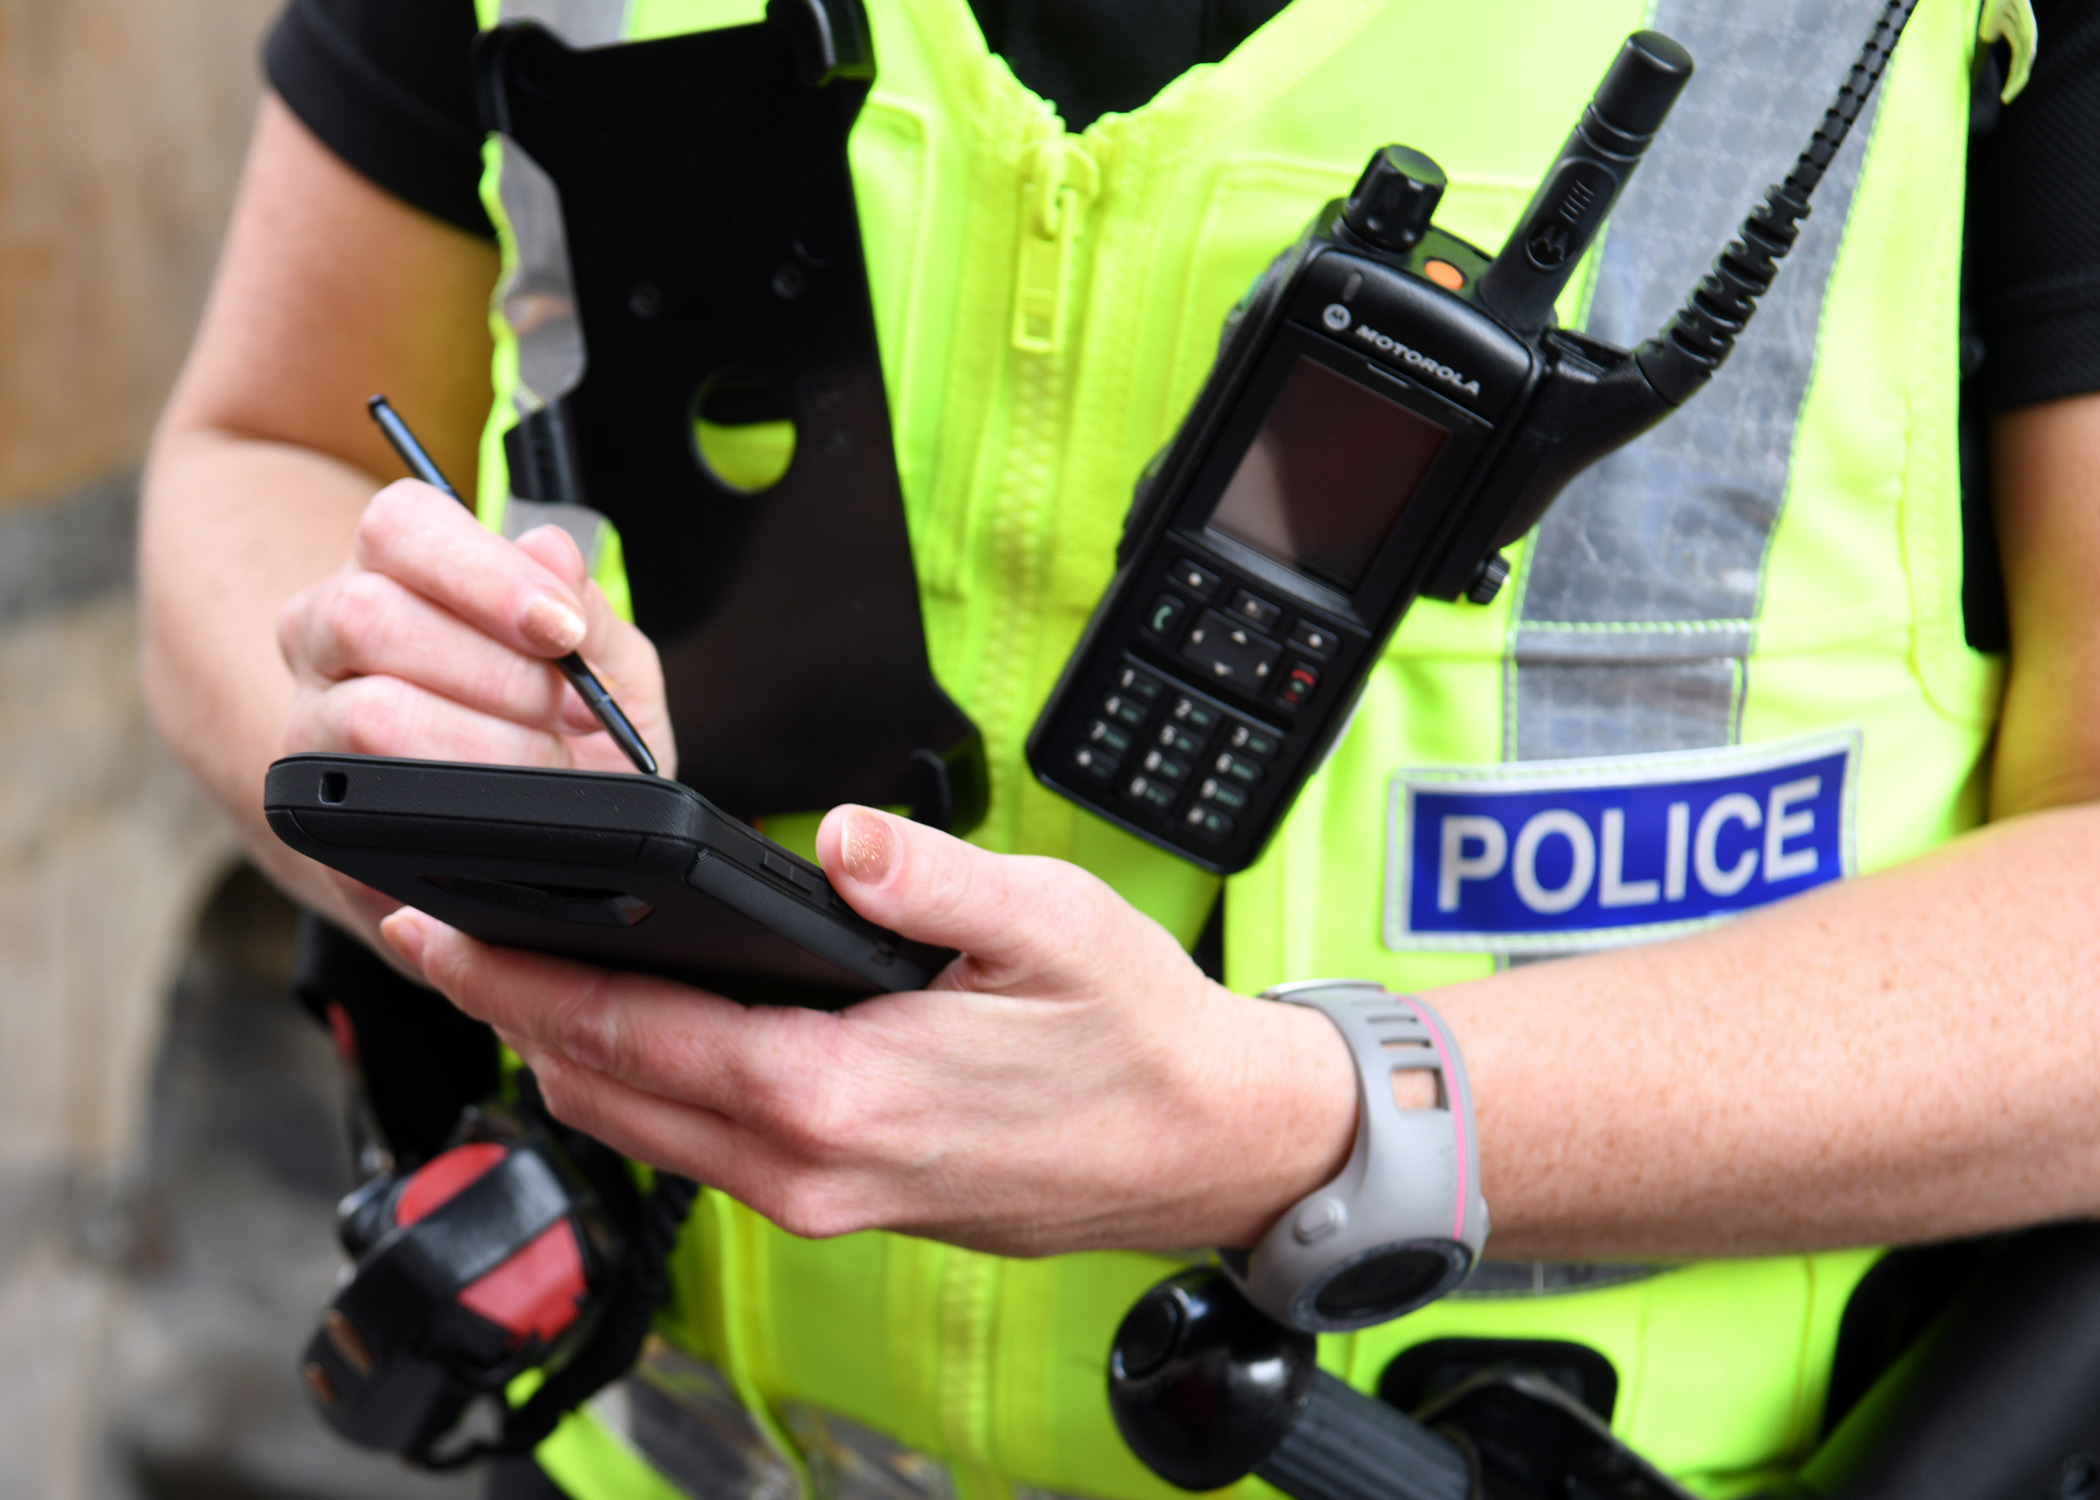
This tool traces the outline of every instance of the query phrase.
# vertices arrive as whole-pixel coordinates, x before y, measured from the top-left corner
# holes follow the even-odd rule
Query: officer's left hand
[[[861,914],[908,937],[961,951],[928,991],[876,997],[839,1013],[745,1006],[672,982],[483,945],[415,911],[396,912],[383,929],[394,947],[467,1012],[489,1022],[531,1065],[556,1116],[633,1156],[721,1188],[795,1234],[827,1236],[879,1226],[1006,1254],[1251,1243],[1277,1214],[1338,1171],[1354,1136],[1356,1085],[1346,1046],[1317,1011],[1242,998],[1207,980],[1168,934],[1084,870],[1053,859],[995,855],[898,818],[855,806],[833,810],[817,840],[831,882]]]

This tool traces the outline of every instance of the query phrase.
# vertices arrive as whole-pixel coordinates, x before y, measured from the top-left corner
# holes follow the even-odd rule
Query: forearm
[[[295,684],[277,646],[277,619],[286,600],[336,568],[349,554],[359,514],[381,481],[349,464],[311,450],[186,424],[164,430],[147,470],[141,528],[142,656],[149,707],[168,745],[224,810],[249,855],[290,893],[346,922],[355,920],[319,867],[291,853],[269,832],[261,813],[263,769],[281,754]]]
[[[1548,1257],[1737,1255],[1936,1238],[2100,1211],[2100,1010],[2091,1001],[2100,937],[2090,914],[2100,897],[2100,808],[2072,808],[1996,824],[1920,860],[1813,893],[1693,939],[1527,968],[1435,992],[1435,1002],[1459,1034],[1474,1085],[1495,1255]]]
[[[798,1235],[896,1228],[1005,1254],[1252,1242],[1292,1204],[1334,1177],[1349,1153],[1357,1113],[1346,1044],[1314,1013],[1228,994],[1204,981],[1170,937],[1068,864],[992,854],[865,809],[835,811],[817,845],[832,883],[869,920],[967,954],[930,993],[879,997],[836,1014],[739,1006],[674,984],[480,946],[406,913],[386,929],[405,960],[527,1055],[556,1114],[634,1156],[719,1185]],[[2100,946],[2086,912],[2100,894],[2100,807],[2044,813],[1994,826],[1913,863],[1822,889],[1721,929],[1675,942],[1519,970],[1432,993],[1460,1040],[1473,1085],[1493,1256],[1560,1258],[1748,1255],[1939,1237],[2100,1211],[2100,1026],[2083,1001]],[[879,819],[885,838],[843,832]]]
[[[473,494],[478,437],[488,401],[487,296],[497,270],[495,250],[392,199],[337,159],[273,96],[264,99],[212,296],[148,462],[141,525],[143,655],[150,706],[171,747],[226,810],[249,853],[292,894],[369,933],[376,911],[352,911],[353,889],[286,851],[268,832],[259,811],[262,770],[283,751],[296,678],[279,651],[279,616],[287,601],[349,561],[362,510],[396,465],[363,409],[366,398],[383,389],[409,414],[453,480]]]
[[[1500,1254],[1695,1255],[1921,1240],[2100,1211],[2100,1007],[2094,1004],[2100,953],[2100,632],[2092,602],[2100,593],[2100,395],[2010,412],[1994,422],[1992,493],[2014,643],[1990,776],[1994,824],[1917,861],[1819,890],[1694,939],[1521,970],[1437,994],[1464,1040],[1482,1115],[1483,1172]]]

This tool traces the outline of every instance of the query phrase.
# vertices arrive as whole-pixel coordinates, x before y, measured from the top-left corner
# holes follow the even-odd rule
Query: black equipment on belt
[[[521,1109],[492,1106],[469,1110],[454,1145],[413,1170],[381,1172],[345,1199],[338,1210],[338,1236],[354,1262],[307,1347],[301,1371],[318,1411],[338,1433],[357,1444],[398,1453],[421,1467],[446,1469],[490,1455],[525,1452],[547,1436],[563,1414],[631,1367],[666,1292],[666,1255],[698,1189],[688,1180],[662,1173],[639,1206],[617,1157],[572,1132],[562,1132],[529,1103]],[[503,1401],[508,1383],[532,1368],[547,1371],[547,1379],[516,1409]],[[491,1408],[480,1433],[469,1410],[482,1400]],[[588,1176],[576,1161],[595,1156]]]
[[[300,1362],[322,1419],[352,1442],[397,1452],[419,1467],[449,1468],[489,1454],[523,1452],[551,1431],[560,1417],[631,1367],[667,1294],[667,1258],[699,1189],[687,1179],[659,1172],[646,1195],[638,1192],[626,1161],[598,1142],[547,1118],[531,1073],[520,1069],[505,1091],[495,1036],[435,993],[399,975],[356,940],[308,913],[302,920],[293,989],[328,1031],[352,1079],[351,1142],[362,1184],[338,1208],[338,1234],[352,1263]],[[513,1410],[502,1400],[508,1380],[529,1367],[550,1372],[527,1403]]]
[[[1614,1438],[1601,1420],[1557,1382],[1510,1364],[1484,1370],[1413,1417],[1318,1369],[1314,1336],[1272,1321],[1247,1302],[1220,1269],[1181,1272],[1147,1291],[1122,1322],[1110,1354],[1109,1399],[1118,1429],[1136,1456],[1171,1484],[1193,1491],[1217,1490],[1251,1473],[1300,1500],[1692,1500],[1686,1491]]]
[[[1109,1399],[1116,1424],[1133,1452],[1160,1476],[1183,1489],[1209,1492],[1253,1472],[1298,1500],[1690,1500],[1688,1492],[1613,1434],[1569,1361],[1556,1369],[1518,1358],[1482,1364],[1406,1413],[1317,1369],[1313,1337],[1274,1322],[1246,1303],[1221,1270],[1183,1271],[1146,1292],[1122,1322],[1110,1354]],[[1970,1283],[1826,1430],[1820,1447],[1796,1475],[1763,1495],[1763,1500],[2083,1500],[2100,1494],[2100,1225],[2075,1222],[2026,1231],[1985,1248]]]
[[[1718,371],[1793,243],[1812,192],[1874,87],[1916,0],[1888,0],[1872,38],[1784,184],[1771,188],[1668,328],[1632,353],[1553,325],[1553,306],[1689,77],[1693,62],[1679,44],[1650,30],[1629,37],[1502,250],[1492,258],[1431,222],[1446,177],[1429,157],[1400,145],[1380,149],[1347,199],[1330,201],[1228,318],[1218,361],[1176,436],[1140,477],[1110,585],[1027,742],[1038,779],[1096,814],[1217,874],[1236,873],[1254,861],[1342,730],[1378,653],[1418,596],[1488,603],[1510,571],[1499,550],[1527,533],[1573,476],[1668,416]]]

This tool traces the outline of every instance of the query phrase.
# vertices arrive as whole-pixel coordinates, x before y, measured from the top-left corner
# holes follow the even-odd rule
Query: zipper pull
[[[1099,190],[1098,165],[1076,138],[1061,132],[1043,137],[1031,148],[1028,173],[1022,196],[1022,218],[1018,238],[1013,346],[1024,353],[1054,355],[1061,351],[1065,296],[1071,250],[1087,210]]]

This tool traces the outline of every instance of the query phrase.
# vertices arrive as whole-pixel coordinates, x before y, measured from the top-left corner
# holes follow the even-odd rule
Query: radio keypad
[[[1184,558],[1176,562],[1170,576],[1174,583],[1207,600],[1213,595],[1222,583],[1220,576],[1189,559]]]
[[[1157,737],[1160,745],[1180,755],[1193,757],[1201,753],[1205,737],[1171,723],[1162,727]]]
[[[1172,718],[1194,730],[1206,733],[1220,723],[1221,716],[1217,711],[1189,696],[1181,696],[1175,699],[1169,711]]]
[[[1155,600],[1145,616],[1145,627],[1153,634],[1165,639],[1171,639],[1188,606],[1185,600],[1173,593],[1165,593]]]
[[[1090,745],[1081,745],[1073,752],[1072,763],[1081,773],[1094,780],[1106,781],[1113,777],[1117,768],[1117,759],[1104,751]]]
[[[1123,803],[1131,820],[1195,844],[1221,844],[1274,793],[1263,793],[1284,753],[1287,735],[1199,694],[1218,692],[1230,703],[1236,695],[1271,706],[1271,716],[1297,709],[1315,695],[1322,672],[1346,647],[1330,627],[1299,615],[1287,599],[1263,596],[1230,572],[1184,556],[1155,578],[1155,598],[1138,623],[1148,652],[1169,652],[1184,670],[1166,672],[1128,655],[1113,667],[1097,712],[1065,754],[1078,780]]]
[[[1111,719],[1130,728],[1135,729],[1143,725],[1149,717],[1149,707],[1141,700],[1137,700],[1112,692],[1102,700],[1102,711]]]
[[[1187,777],[1190,767],[1188,762],[1156,749],[1146,754],[1142,762],[1143,770],[1163,780],[1178,784]]]
[[[1281,607],[1241,589],[1234,595],[1228,608],[1228,613],[1263,630],[1272,630],[1283,614]]]
[[[1167,820],[1187,833],[1211,841],[1226,839],[1255,803],[1254,787],[1266,780],[1262,762],[1281,754],[1283,733],[1244,718],[1126,659],[1110,673],[1114,688],[1103,697],[1101,715],[1088,722],[1082,741],[1071,752],[1070,761],[1089,783],[1115,784],[1139,821]]]
[[[1150,778],[1144,775],[1132,777],[1125,790],[1131,798],[1163,811],[1173,806],[1178,794],[1174,786]]]
[[[1159,679],[1133,666],[1126,665],[1116,673],[1116,688],[1120,692],[1149,703],[1155,701],[1160,694],[1162,685]]]
[[[1286,619],[1285,607],[1237,586],[1223,609],[1203,609],[1192,627],[1184,624],[1193,606],[1179,589],[1206,601],[1216,597],[1227,580],[1211,568],[1184,555],[1165,573],[1170,589],[1158,595],[1143,617],[1144,632],[1178,651],[1181,658],[1196,668],[1205,686],[1231,688],[1295,710],[1314,694],[1321,676],[1316,662],[1325,661],[1341,644],[1333,631],[1309,618],[1299,618],[1291,624],[1286,638],[1295,652],[1287,670],[1279,672],[1285,647],[1263,631],[1276,631]],[[1159,691],[1157,681],[1127,663],[1118,674],[1127,683],[1151,681],[1148,700]]]
[[[1090,724],[1088,730],[1088,739],[1101,748],[1105,754],[1120,756],[1128,750],[1131,743],[1130,734],[1125,730],[1098,718]]]
[[[1317,656],[1323,656],[1334,648],[1335,639],[1332,633],[1311,621],[1301,619],[1291,630],[1288,637],[1290,643],[1304,652]]]
[[[1258,691],[1270,681],[1284,648],[1278,643],[1216,611],[1205,611],[1181,648],[1181,656],[1200,670],[1203,680],[1236,687],[1244,691]]]
[[[1310,698],[1319,681],[1319,670],[1307,662],[1299,661],[1292,664],[1277,694],[1277,701],[1291,708],[1299,707]]]

